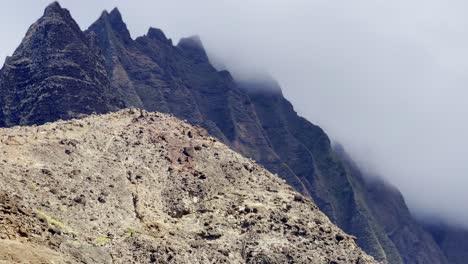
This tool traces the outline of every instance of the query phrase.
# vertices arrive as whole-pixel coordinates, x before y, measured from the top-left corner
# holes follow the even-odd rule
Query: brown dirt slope
[[[243,157],[208,135],[204,129],[191,126],[171,116],[132,109],[101,116],[91,116],[81,120],[61,121],[40,126],[0,129],[0,263],[360,263],[377,263],[356,246],[354,239],[332,224],[313,202],[296,192],[281,180],[250,160]]]

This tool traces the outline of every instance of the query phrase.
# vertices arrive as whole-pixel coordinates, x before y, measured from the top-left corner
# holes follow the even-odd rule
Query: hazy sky
[[[195,34],[200,35],[212,58],[221,61],[237,74],[252,74],[265,68],[281,83],[286,97],[292,101],[299,113],[325,129],[332,138],[342,142],[356,159],[372,171],[376,171],[400,188],[413,211],[423,214],[443,215],[447,220],[468,225],[468,127],[467,119],[468,107],[468,2],[459,0],[231,0],[184,1],[128,0],[61,0],[61,4],[69,10],[84,30],[99,16],[103,9],[119,7],[134,37],[144,34],[149,26],[159,27],[170,37],[177,41],[180,37]],[[51,1],[35,0],[17,0],[2,5],[0,12],[0,28],[2,35],[0,46],[1,61],[16,48],[29,25],[41,15],[44,7]]]

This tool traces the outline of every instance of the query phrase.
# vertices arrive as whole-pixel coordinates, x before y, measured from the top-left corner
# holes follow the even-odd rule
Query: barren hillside
[[[102,116],[91,116],[81,120],[61,121],[40,126],[0,129],[0,263],[376,263],[357,247],[353,239],[335,226],[318,209],[314,203],[296,192],[281,180],[250,160],[243,157],[208,135],[203,129],[191,126],[171,116],[131,109]]]

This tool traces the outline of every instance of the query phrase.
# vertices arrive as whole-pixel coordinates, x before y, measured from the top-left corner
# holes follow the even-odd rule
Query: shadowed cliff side
[[[285,163],[281,162],[277,155],[271,148],[268,139],[264,134],[254,109],[247,94],[239,89],[228,72],[219,72],[210,64],[205,51],[198,37],[185,38],[175,47],[160,29],[150,28],[145,36],[139,37],[134,41],[129,41],[129,34],[119,34],[128,30],[122,30],[123,21],[119,12],[115,9],[107,16],[105,12],[88,30],[87,34],[97,35],[98,44],[105,55],[106,64],[111,77],[112,87],[121,94],[136,94],[140,100],[127,100],[125,96],[119,98],[126,102],[127,106],[141,106],[150,111],[157,111],[170,113],[193,124],[201,125],[213,135],[240,152],[258,161],[269,168],[273,168],[303,193],[309,193],[301,182]]]
[[[103,113],[115,110],[122,106],[112,95],[103,60],[90,46],[90,42],[66,9],[62,9],[58,3],[53,3],[45,9],[44,14],[39,20],[30,27],[20,46],[16,50],[12,56],[8,57],[0,73],[1,80],[0,84],[3,119],[2,123],[7,126],[17,125],[39,124],[60,119],[68,119],[82,114]]]
[[[0,74],[0,125],[9,127],[20,124],[37,124],[89,114],[93,112],[100,113],[131,106],[172,114],[192,124],[202,126],[212,135],[243,155],[257,161],[272,172],[277,174],[300,192],[311,197],[333,222],[357,237],[357,243],[377,259],[389,263],[419,263],[429,259],[433,263],[447,263],[436,244],[411,220],[400,194],[380,184],[365,185],[358,169],[332,148],[329,138],[323,130],[297,115],[292,106],[284,97],[279,86],[271,80],[237,82],[227,71],[218,71],[211,65],[199,37],[183,38],[175,47],[160,29],[150,28],[145,36],[132,39],[119,11],[103,12],[100,18],[83,34],[67,11],[55,3],[46,9],[43,17],[31,27],[22,43],[13,56],[7,60]],[[391,221],[382,218],[389,203],[395,214]],[[404,228],[395,233],[393,227]]]
[[[415,219],[411,214],[400,192],[394,187],[385,182],[375,175],[364,175],[341,145],[335,145],[336,152],[344,163],[349,173],[353,175],[352,182],[353,187],[359,195],[359,199],[363,202],[362,204],[368,212],[367,215],[370,219],[376,237],[385,250],[386,256],[394,258],[400,258],[403,263],[453,263],[445,257],[443,250],[440,249],[431,236]],[[353,229],[351,222],[341,227],[348,231]]]
[[[456,227],[446,224],[432,224],[422,223],[425,227],[433,236],[436,242],[440,247],[443,251],[448,260],[452,264],[463,264],[467,262],[468,256],[468,231],[465,229]]]

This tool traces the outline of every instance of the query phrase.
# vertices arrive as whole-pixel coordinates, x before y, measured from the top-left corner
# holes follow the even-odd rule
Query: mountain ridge
[[[390,263],[449,263],[441,251],[424,230],[416,229],[414,234],[400,224],[414,221],[403,201],[399,198],[400,194],[389,191],[387,196],[369,192],[369,186],[363,183],[361,173],[352,160],[333,148],[329,138],[321,128],[298,116],[290,102],[283,97],[280,87],[273,81],[237,81],[226,71],[219,71],[212,66],[199,39],[183,39],[175,47],[160,29],[150,28],[146,35],[132,39],[119,10],[115,9],[110,12],[105,11],[98,20],[76,38],[60,40],[71,43],[80,42],[85,46],[66,56],[72,58],[86,53],[95,67],[81,67],[82,61],[69,61],[65,58],[56,59],[59,50],[54,49],[55,40],[37,49],[47,52],[33,57],[24,55],[21,50],[9,60],[24,66],[19,72],[4,66],[0,73],[0,126],[39,124],[60,119],[69,119],[83,114],[102,113],[126,107],[139,107],[147,110],[174,114],[178,118],[203,127],[212,135],[243,155],[257,161],[272,172],[277,174],[302,193],[311,196],[332,221],[349,233],[356,235],[358,244],[367,252],[382,261]],[[75,84],[64,92],[57,88],[65,85],[55,82],[36,85],[25,85],[21,82],[37,75],[32,66],[38,65],[43,61],[53,61],[61,65],[78,65],[78,71],[86,76],[99,76],[88,88],[98,93],[94,96]],[[402,212],[402,218],[389,222],[378,219],[379,203],[388,202]],[[61,97],[38,101],[35,94],[48,94],[47,87],[52,94],[59,93]],[[74,98],[85,99],[84,103],[60,106],[54,103],[63,100],[74,102]],[[48,72],[39,72],[39,77],[46,79],[63,70],[59,67]],[[430,250],[425,251],[418,247],[420,237],[425,237],[426,245]],[[66,77],[75,78],[74,68],[63,72]],[[59,12],[57,3],[48,7],[48,13]],[[52,29],[63,35],[61,26]],[[396,234],[388,226],[397,226]],[[62,110],[56,113],[50,111],[55,108]],[[15,104],[23,105],[19,110]]]

